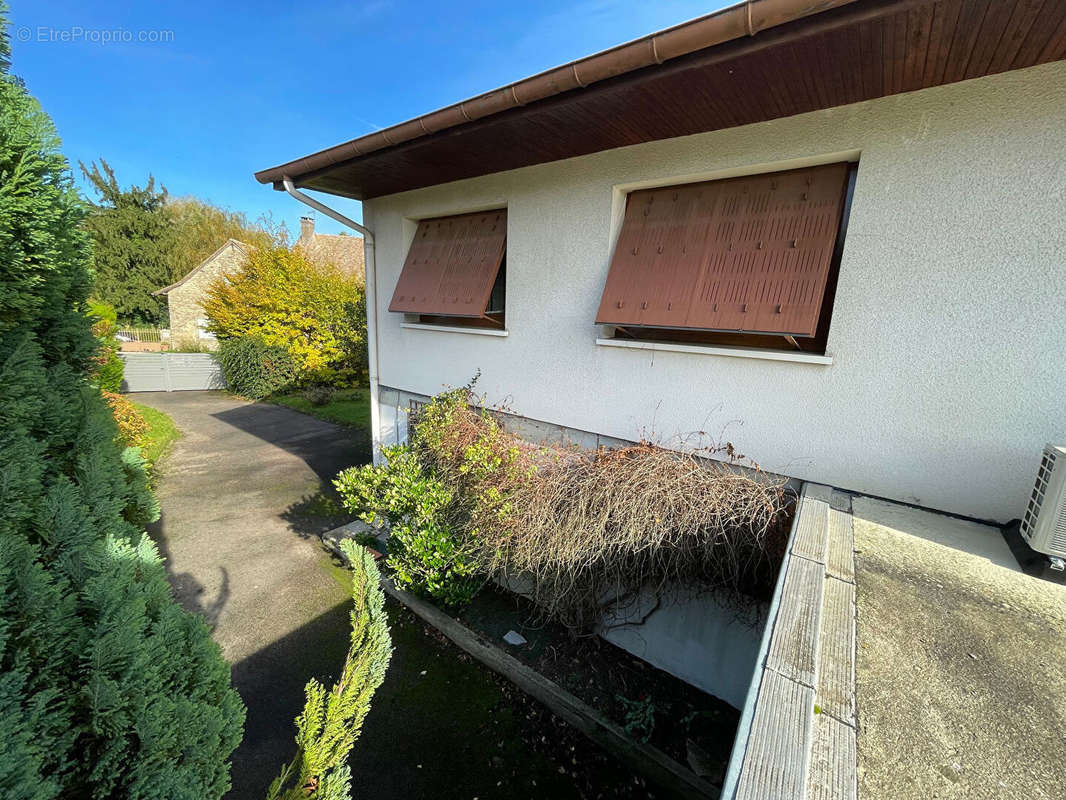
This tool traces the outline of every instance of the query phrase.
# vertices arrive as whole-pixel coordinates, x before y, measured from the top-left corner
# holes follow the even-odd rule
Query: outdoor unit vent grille
[[[1066,447],[1048,445],[1044,450],[1034,487],[1021,526],[1021,533],[1033,550],[1059,557],[1066,557]]]

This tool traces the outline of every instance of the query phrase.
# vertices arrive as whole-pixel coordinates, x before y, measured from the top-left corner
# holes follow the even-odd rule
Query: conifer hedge
[[[0,539],[0,796],[8,800],[48,800],[52,798],[220,798],[229,787],[228,758],[241,739],[244,710],[229,681],[229,668],[201,619],[184,612],[173,600],[161,560],[143,525],[159,515],[144,478],[143,459],[117,445],[115,421],[88,379],[96,346],[85,311],[90,282],[89,240],[79,227],[84,215],[50,120],[9,71],[7,40],[0,38]]]

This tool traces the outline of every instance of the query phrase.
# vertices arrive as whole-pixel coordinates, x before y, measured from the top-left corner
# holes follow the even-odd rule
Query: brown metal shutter
[[[484,316],[494,282],[505,254],[507,213],[504,209],[420,221],[388,310],[395,312],[470,317]]]
[[[819,167],[632,192],[628,198],[626,213],[595,322],[604,324],[815,336],[842,211],[848,172],[846,162]]]

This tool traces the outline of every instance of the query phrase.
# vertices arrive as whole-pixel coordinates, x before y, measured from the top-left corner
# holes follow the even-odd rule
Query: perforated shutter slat
[[[773,333],[815,336],[842,210],[848,164],[835,164],[805,169],[641,191],[631,193],[596,321],[607,324]]]
[[[467,317],[478,317],[484,315],[496,277],[505,254],[506,240],[506,209],[420,221],[389,307],[389,311]]]

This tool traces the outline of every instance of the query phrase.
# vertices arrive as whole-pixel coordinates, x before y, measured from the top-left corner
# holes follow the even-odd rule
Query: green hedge
[[[258,337],[244,336],[220,340],[217,356],[230,391],[252,399],[259,400],[293,385],[296,381],[297,369],[292,357],[285,347],[268,344]]]
[[[346,508],[368,524],[386,523],[389,529],[387,562],[397,583],[409,590],[432,597],[449,606],[460,607],[469,603],[486,581],[480,573],[467,536],[454,523],[452,510],[455,500],[452,492],[430,471],[424,470],[415,453],[407,446],[387,446],[383,448],[384,461],[378,466],[368,464],[343,470],[333,482]]]
[[[91,378],[98,349],[85,308],[90,285],[90,248],[81,224],[84,212],[50,121],[18,80],[7,74],[7,44],[0,36],[0,311],[0,601],[0,796],[8,800],[50,800],[54,798],[155,798],[173,800],[219,798],[230,788],[228,758],[241,739],[244,709],[230,685],[229,670],[201,617],[188,614],[174,602],[161,559],[142,526],[158,516],[139,454],[118,445],[116,424]]]

